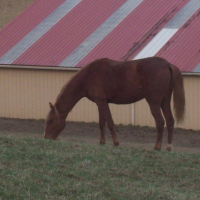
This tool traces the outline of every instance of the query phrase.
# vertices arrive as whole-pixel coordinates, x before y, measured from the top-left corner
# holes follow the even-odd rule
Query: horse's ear
[[[52,110],[54,109],[54,107],[50,101],[49,104],[49,105]]]

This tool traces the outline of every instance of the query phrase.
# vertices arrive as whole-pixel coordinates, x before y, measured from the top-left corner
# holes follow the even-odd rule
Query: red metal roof
[[[185,25],[181,27],[181,28],[169,41],[156,55],[159,56],[166,58],[169,61],[178,66],[183,71],[193,71],[195,65],[196,67],[200,62],[200,16],[199,18],[200,12],[200,8],[190,19]]]
[[[149,52],[151,53],[151,42],[155,39],[156,43],[152,43],[156,49],[155,56],[161,56],[177,66],[183,71],[195,71],[200,63],[200,5],[199,0],[176,0],[172,1],[164,0],[155,0],[151,1],[147,0],[119,0],[114,2],[106,0],[94,0],[90,1],[86,0],[37,0],[27,9],[0,32],[0,64],[34,65],[53,66],[81,67],[97,58],[106,57],[118,60],[128,60],[133,59],[146,48],[150,48]],[[175,32],[169,37],[163,36],[159,40],[157,37],[162,31],[166,34],[169,29]],[[165,44],[159,46],[163,41],[163,37],[167,40]],[[190,15],[183,11],[185,9],[189,10]]]
[[[156,34],[166,25],[169,20],[173,18],[173,16],[188,2],[177,0],[175,0],[170,3],[167,1],[153,0],[155,1],[143,1],[139,7],[133,12],[106,37],[99,45],[95,47],[93,51],[84,58],[77,66],[83,66],[87,63],[94,59],[101,57],[108,57],[112,59],[121,60],[127,60],[133,58],[154,36]]]
[[[15,60],[13,64],[23,64],[25,60],[27,65],[31,65],[33,60],[34,60],[35,65],[49,65],[49,63],[56,66],[57,65],[68,56],[93,32],[114,12],[127,0],[122,0],[118,1],[113,5],[112,1],[103,0],[87,1],[89,0],[80,2],[74,9],[73,12],[71,12],[64,17],[50,30],[43,36],[23,54],[19,58]]]
[[[37,0],[20,15],[9,24],[2,30],[0,32],[0,58],[15,45],[22,39],[32,30],[48,16],[59,6],[66,0],[52,1],[45,1]]]

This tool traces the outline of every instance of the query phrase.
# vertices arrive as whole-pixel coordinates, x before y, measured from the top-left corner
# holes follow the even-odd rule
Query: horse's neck
[[[64,86],[57,98],[55,105],[59,113],[62,114],[66,118],[68,114],[79,100],[84,96],[84,92],[80,89],[82,88],[81,85],[76,83],[70,82],[70,83]]]

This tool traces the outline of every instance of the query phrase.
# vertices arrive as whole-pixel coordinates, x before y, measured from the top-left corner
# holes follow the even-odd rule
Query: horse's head
[[[50,139],[55,140],[63,129],[64,129],[65,125],[65,118],[60,118],[58,111],[55,106],[54,106],[50,103],[49,102],[50,108],[50,110],[47,116],[45,127],[44,138],[46,139]]]

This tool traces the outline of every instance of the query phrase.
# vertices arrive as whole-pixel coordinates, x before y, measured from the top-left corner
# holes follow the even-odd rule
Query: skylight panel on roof
[[[133,60],[149,57],[151,57],[155,55],[170,39],[179,29],[184,24],[188,21],[191,17],[200,7],[200,1],[198,0],[191,0],[166,26],[153,38]]]
[[[178,30],[179,29],[170,29],[164,28],[156,35],[146,47],[134,58],[134,60],[143,58],[147,57],[151,57],[155,55],[166,43]]]

